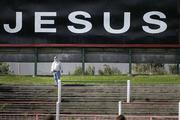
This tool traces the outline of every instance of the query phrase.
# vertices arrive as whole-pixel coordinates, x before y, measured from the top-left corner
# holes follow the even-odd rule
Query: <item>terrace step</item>
[[[76,85],[78,86],[72,85],[62,85],[62,96],[61,113],[66,114],[117,114],[118,108],[118,101],[124,101],[122,106],[124,114],[129,115],[177,115],[178,108],[177,108],[180,97],[180,85],[173,85],[159,84],[157,85],[135,85],[131,87],[131,103],[129,104],[125,103],[126,99],[126,85],[109,85],[111,86],[103,85]],[[55,109],[57,98],[57,87],[53,86],[45,86],[39,85],[33,86],[27,85],[23,86],[19,85],[0,85],[0,113],[55,113]]]
[[[126,87],[125,85],[115,86],[97,86],[89,85],[81,86],[77,86],[71,85],[73,86],[67,85],[69,86],[66,85],[62,86],[62,97],[63,97],[65,101],[73,100],[74,101],[91,101],[95,100],[102,101],[100,100],[111,101],[113,98],[113,101],[120,101],[118,100],[125,101],[126,99]],[[22,99],[23,100],[42,100],[47,99],[48,101],[52,100],[56,100],[57,96],[57,88],[53,86],[28,86],[0,85],[0,100],[18,100]],[[131,100],[134,101],[179,101],[180,97],[180,94],[176,94],[180,92],[180,85],[168,85],[164,84],[166,85],[152,85],[132,86],[131,93]],[[73,98],[78,98],[76,99]]]
[[[95,114],[87,115],[77,114],[79,115],[75,114],[61,114],[60,119],[65,120],[115,120],[117,116],[118,115],[99,115]],[[13,117],[13,120],[33,120],[37,119],[39,120],[43,120],[47,118],[48,114],[17,114],[19,115],[15,114],[0,114],[0,116],[1,120],[12,120]],[[129,120],[178,120],[178,116],[127,116],[125,117]]]
[[[142,115],[146,114],[153,115],[177,115],[178,111],[178,103],[176,102],[134,102],[132,103],[123,103],[122,106],[123,110],[123,114],[130,115]],[[116,102],[62,102],[61,107],[61,113],[64,114],[95,114],[93,113],[100,114],[118,114],[118,103]],[[19,102],[0,103],[0,109],[1,109],[0,113],[13,113],[11,112],[18,113],[55,113],[55,106],[56,106],[55,102],[34,102],[30,101],[32,102]]]

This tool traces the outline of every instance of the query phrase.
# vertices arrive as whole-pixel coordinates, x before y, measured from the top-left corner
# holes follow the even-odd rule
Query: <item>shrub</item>
[[[169,73],[172,74],[176,74],[177,72],[177,65],[173,64],[174,65],[169,65]]]
[[[95,73],[95,67],[93,66],[88,66],[85,72],[86,75],[94,75]]]
[[[133,68],[131,69],[133,69],[133,73],[138,74],[136,73],[141,74],[146,74],[150,73],[150,68],[149,70],[150,67],[146,64],[133,64]]]
[[[117,69],[119,68],[112,67],[112,68],[108,65],[105,64],[103,70],[99,69],[101,70],[98,71],[99,75],[120,75],[121,74],[120,70]]]
[[[9,67],[10,66],[6,63],[4,63],[0,62],[0,74],[8,74],[10,72]]]
[[[88,66],[87,69],[86,69],[84,74],[87,75],[94,75],[95,73],[95,67],[93,66]],[[81,66],[77,66],[79,67],[76,67],[74,73],[73,71],[73,75],[82,75],[83,74],[83,70]]]
[[[82,67],[78,66],[79,67],[76,67],[74,72],[73,75],[82,75],[83,72]]]
[[[111,75],[121,75],[122,74],[120,70],[118,68],[114,67],[112,67],[112,72],[113,74]]]
[[[133,72],[136,74],[165,74],[166,72],[164,68],[164,64],[160,64],[150,63],[148,64],[133,64]]]

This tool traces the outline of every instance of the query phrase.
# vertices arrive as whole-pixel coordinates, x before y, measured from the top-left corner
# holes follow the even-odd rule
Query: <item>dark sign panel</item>
[[[50,46],[73,47],[180,47],[180,43],[178,37],[178,28],[179,26],[178,21],[177,0],[42,0],[44,1],[36,0],[0,0],[0,46],[3,47],[7,46],[12,47],[46,47]]]

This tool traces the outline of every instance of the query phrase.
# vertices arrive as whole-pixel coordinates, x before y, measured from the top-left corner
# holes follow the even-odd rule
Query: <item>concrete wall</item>
[[[123,74],[127,74],[129,70],[129,61],[130,59],[132,63],[156,63],[171,64],[175,64],[180,63],[180,49],[160,49],[146,48],[148,49],[133,48],[129,49],[125,48],[74,48],[0,48],[0,62],[9,62],[11,67],[11,70],[14,71],[14,74],[31,75],[35,74],[34,73],[34,62],[37,62],[37,74],[40,75],[50,75],[49,71],[50,71],[51,62],[53,61],[53,57],[56,55],[63,62],[64,70],[64,74],[72,74],[77,66],[82,66],[82,61],[86,62],[85,63],[85,67],[89,67],[87,66],[92,65],[95,67],[95,74],[98,74],[98,70],[102,68],[104,64],[108,64],[112,67],[115,67],[119,69]]]
[[[9,62],[34,62],[37,56],[37,61],[40,62],[50,62],[52,61],[54,56],[57,55],[61,60],[61,61],[70,63],[71,62],[82,62],[83,55],[82,54],[82,49],[80,48],[38,48],[37,50],[37,54],[36,56],[34,48],[0,48],[0,61]],[[133,48],[135,49],[131,49],[132,61],[134,63],[180,63],[180,49],[137,49]],[[129,49],[115,48],[85,48],[84,51],[85,52],[84,57],[84,61],[88,63],[128,63],[129,61]]]
[[[14,63],[9,62],[8,64],[10,65],[10,70],[11,70],[13,74],[18,75],[33,75],[34,71],[34,63],[20,63],[12,62]],[[87,70],[88,66],[94,66],[95,68],[95,75],[96,75],[100,74],[97,72],[101,69],[102,70],[105,64],[110,66],[112,69],[112,67],[116,68],[121,71],[122,74],[128,74],[129,68],[129,64],[127,63],[86,63],[85,66],[85,70],[86,68]],[[80,63],[62,63],[63,67],[63,74],[66,75],[73,74],[77,66],[78,67],[82,66],[82,64]],[[40,75],[51,75],[50,71],[51,63],[47,62],[49,63],[38,63],[37,66],[37,74]],[[164,68],[167,73],[170,73],[169,69],[169,65],[173,65],[171,64],[165,64]]]
[[[13,74],[20,75],[33,75],[34,71],[34,63],[22,63],[11,62],[7,63],[10,65],[10,70],[11,70]],[[95,68],[95,74],[98,75],[98,71],[99,69],[103,69],[103,66],[106,64],[111,66],[112,67],[118,68],[123,74],[127,74],[128,72],[128,67],[129,67],[127,63],[116,63],[118,64],[110,63],[87,63],[85,64],[85,68],[86,70],[88,66],[94,66]],[[51,63],[38,63],[37,66],[37,74],[40,75],[51,75],[50,71]],[[80,63],[62,63],[63,69],[63,74],[67,75],[69,74],[73,74],[75,69],[77,69],[75,68],[83,65]]]

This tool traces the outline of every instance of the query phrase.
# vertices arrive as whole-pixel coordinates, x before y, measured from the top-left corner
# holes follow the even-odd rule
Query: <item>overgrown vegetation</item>
[[[93,66],[88,66],[85,71],[84,75],[95,75],[95,67]],[[82,67],[78,66],[79,67],[76,67],[74,72],[73,75],[82,75],[83,74],[83,70]]]
[[[165,71],[164,64],[160,64],[151,63],[147,64],[133,64],[133,73],[136,74],[157,74],[162,75],[160,74],[164,74],[168,73]]]
[[[10,73],[9,66],[7,63],[0,62],[0,74],[9,74]]]
[[[177,65],[173,64],[171,65],[169,65],[169,73],[172,74],[176,74],[177,72]]]
[[[88,66],[85,72],[85,75],[95,75],[95,67],[93,66]]]
[[[114,67],[110,67],[109,65],[105,64],[104,66],[103,64],[103,69],[98,70],[98,75],[106,75],[104,76],[111,75],[121,75],[122,73],[121,72],[118,68]],[[93,66],[88,66],[85,71],[84,75],[95,75],[95,67]],[[83,70],[82,67],[78,66],[79,67],[76,67],[74,72],[73,75],[82,75],[83,74]]]
[[[83,74],[83,70],[81,66],[77,66],[79,67],[76,67],[73,73],[73,75],[82,75]]]
[[[119,68],[114,67],[110,67],[110,66],[105,64],[105,66],[104,64],[102,71],[101,69],[98,71],[99,75],[121,75],[121,71],[119,70],[117,69]]]

